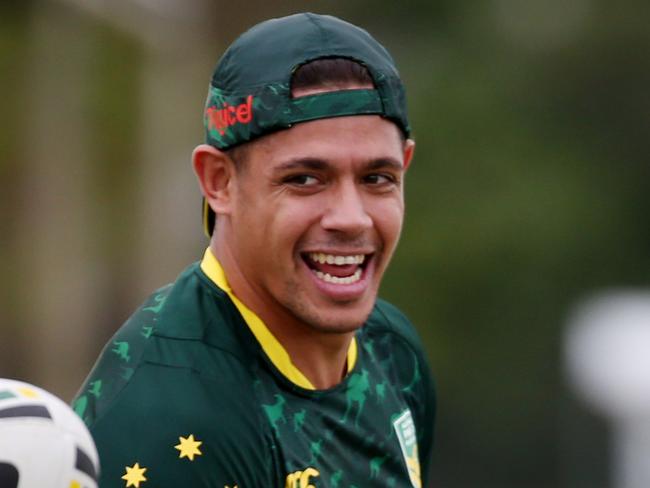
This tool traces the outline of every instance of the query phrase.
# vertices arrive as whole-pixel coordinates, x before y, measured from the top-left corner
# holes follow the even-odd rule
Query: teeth
[[[361,265],[365,260],[365,254],[342,256],[344,255],[335,255],[320,253],[310,253],[309,257],[312,261],[317,262],[322,264],[339,265],[339,266],[344,265],[354,264]]]
[[[330,274],[321,272],[319,271],[315,271],[316,276],[326,282],[334,284],[343,284],[341,285],[351,284],[357,282],[360,278],[362,273],[362,269],[357,269],[353,275],[346,277],[341,277],[331,276]]]

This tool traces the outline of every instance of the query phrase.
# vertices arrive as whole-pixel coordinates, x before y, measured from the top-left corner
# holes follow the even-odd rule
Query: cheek
[[[271,217],[272,221],[269,226],[268,231],[273,234],[274,239],[282,242],[292,250],[298,242],[309,234],[311,228],[319,221],[322,211],[323,205],[317,201],[319,199],[305,198],[296,199],[290,198],[280,202],[274,207],[273,214]]]
[[[244,195],[240,194],[232,216],[232,229],[234,238],[233,243],[240,258],[259,266],[259,262],[269,257],[269,243],[263,238],[268,232],[268,226],[273,214],[267,214],[267,208],[256,198],[252,195]]]
[[[249,210],[250,222],[255,221],[257,226],[255,234],[258,243],[254,244],[265,249],[268,255],[272,255],[275,263],[281,266],[286,264],[287,257],[293,255],[299,244],[311,234],[310,230],[319,220],[319,211],[323,207],[310,199],[281,198],[277,199],[269,198],[263,204]]]
[[[391,203],[378,206],[374,212],[373,219],[375,227],[384,242],[384,244],[388,249],[392,249],[396,244],[399,238],[403,222],[404,212],[404,207],[402,202],[393,202]]]

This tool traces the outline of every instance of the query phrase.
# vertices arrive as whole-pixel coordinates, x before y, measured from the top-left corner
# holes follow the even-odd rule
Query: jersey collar
[[[229,285],[222,266],[209,248],[207,248],[200,266],[202,270],[211,281],[228,295],[244,319],[246,323],[266,354],[274,365],[285,377],[298,386],[312,390],[316,389],[301,371],[293,363],[289,355],[283,346],[274,336],[261,319],[235,296]],[[347,369],[348,373],[353,369],[357,358],[357,348],[356,337],[352,338],[347,355]]]

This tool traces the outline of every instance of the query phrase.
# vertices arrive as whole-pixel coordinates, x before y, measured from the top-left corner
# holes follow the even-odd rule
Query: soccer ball
[[[91,436],[83,422],[68,405],[58,398],[42,389],[23,382],[0,378],[0,488],[96,488],[99,471],[99,460],[96,448]]]

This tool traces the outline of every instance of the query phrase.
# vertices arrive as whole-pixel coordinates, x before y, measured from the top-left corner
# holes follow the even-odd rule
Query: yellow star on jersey
[[[143,467],[141,468],[137,462],[136,462],[133,467],[126,467],[126,474],[122,476],[122,479],[126,481],[126,486],[127,488],[132,486],[136,488],[139,488],[141,482],[147,481],[147,479],[144,475],[144,472],[148,469]]]
[[[180,451],[179,458],[187,457],[191,461],[193,461],[195,455],[198,456],[203,455],[199,448],[202,442],[194,439],[193,433],[186,438],[179,437],[180,444],[173,447]]]

